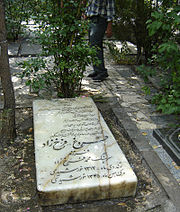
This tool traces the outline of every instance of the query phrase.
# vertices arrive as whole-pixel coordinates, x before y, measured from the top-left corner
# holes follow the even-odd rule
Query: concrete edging
[[[169,199],[170,199],[177,210],[178,211],[180,211],[180,187],[177,181],[176,180],[165,165],[161,160],[153,149],[148,142],[148,141],[140,132],[140,131],[130,118],[126,112],[115,97],[113,97],[109,99],[109,103],[114,114],[117,119],[118,122],[122,125],[128,136],[133,143],[139,151],[149,167],[150,168],[160,184],[165,191]]]

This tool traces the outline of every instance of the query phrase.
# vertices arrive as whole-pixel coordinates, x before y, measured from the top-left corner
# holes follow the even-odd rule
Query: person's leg
[[[101,79],[102,78],[106,78],[108,76],[107,71],[104,64],[103,44],[103,38],[107,27],[107,23],[106,19],[105,19],[101,17],[93,17],[91,20],[89,32],[89,41],[91,46],[93,46],[97,47],[97,55],[96,55],[100,63],[97,65],[95,65],[93,66],[94,72],[90,74],[90,77],[95,77],[99,75]]]

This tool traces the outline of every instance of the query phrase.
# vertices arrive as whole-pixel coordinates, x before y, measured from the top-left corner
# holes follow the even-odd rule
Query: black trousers
[[[104,61],[103,44],[103,38],[105,34],[105,32],[107,28],[107,19],[103,17],[99,16],[94,16],[90,18],[89,38],[90,46],[98,47],[97,48],[97,53],[96,55],[98,59],[100,62],[101,63],[97,65],[93,65],[93,68],[95,72],[99,74],[100,73],[107,73],[107,69],[105,68]]]

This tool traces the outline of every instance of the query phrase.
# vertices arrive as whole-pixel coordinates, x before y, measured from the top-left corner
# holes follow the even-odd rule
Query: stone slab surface
[[[42,49],[40,45],[28,43],[24,42],[26,43],[22,43],[21,55],[36,55],[37,53],[37,55],[41,53]]]
[[[17,56],[18,55],[18,51],[20,46],[20,43],[10,43],[8,46],[8,55],[10,56],[14,55]]]
[[[45,100],[35,100],[33,104],[34,122],[35,150],[37,186],[39,193],[41,205],[62,204],[72,202],[81,202],[89,200],[95,200],[131,196],[135,195],[137,183],[137,178],[112,134],[101,115],[96,106],[91,98],[75,98],[71,99]]]
[[[119,123],[124,129],[126,134],[125,136],[132,140],[132,141],[140,152],[143,157],[143,158],[150,168],[160,183],[160,184],[166,193],[168,198],[169,198],[170,202],[164,203],[163,204],[164,211],[180,211],[180,200],[179,202],[180,193],[179,184],[172,174],[166,166],[160,159],[158,154],[157,154],[149,143],[148,139],[150,139],[142,135],[136,125],[127,114],[124,108],[121,107],[118,102],[116,98],[111,98],[111,102],[110,103],[113,111]],[[172,201],[173,205],[173,206],[167,205]],[[177,209],[173,210],[174,206]]]

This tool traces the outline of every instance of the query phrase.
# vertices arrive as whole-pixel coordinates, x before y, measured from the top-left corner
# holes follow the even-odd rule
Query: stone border
[[[177,142],[179,142],[177,138],[177,141],[170,141],[169,139],[169,135],[168,138],[165,136],[163,138],[162,132],[161,134],[160,129],[156,129],[154,130],[153,131],[153,136],[155,137],[168,153],[171,157],[176,163],[179,167],[180,165],[180,156],[179,151],[180,153],[180,149],[176,143]],[[175,130],[174,132],[174,128],[173,130],[172,128],[173,131],[170,131],[174,133],[176,130],[179,130],[176,132],[179,132],[180,128],[175,128]],[[168,129],[167,130],[168,132]]]
[[[148,142],[148,141],[145,136],[143,136],[135,124],[130,118],[124,109],[120,105],[116,97],[110,97],[109,100],[109,105],[110,105],[113,112],[119,123],[124,129],[124,130],[129,138],[133,143],[141,154],[146,163],[153,173],[164,190],[165,190],[166,194],[173,204],[177,210],[178,211],[180,211],[180,187],[178,183],[168,169],[161,160],[153,149]]]

